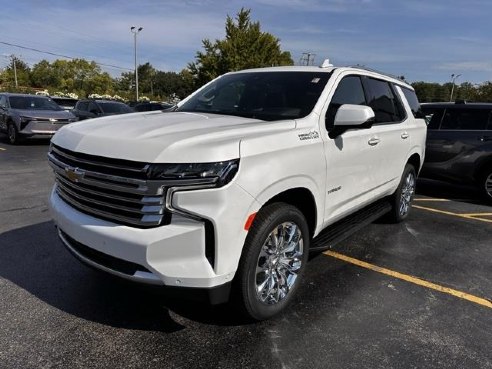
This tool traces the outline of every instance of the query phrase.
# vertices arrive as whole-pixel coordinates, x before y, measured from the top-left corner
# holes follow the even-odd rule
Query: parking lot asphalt
[[[205,305],[175,300],[155,290],[127,283],[86,268],[71,256],[57,239],[48,210],[48,195],[54,179],[46,160],[47,142],[31,142],[21,146],[10,146],[0,135],[0,368],[7,368],[377,368],[492,368],[492,207],[481,204],[473,189],[420,180],[413,210],[406,222],[394,226],[378,220],[327,252],[313,257],[309,264],[305,281],[296,300],[284,315],[266,322],[250,323],[237,318],[228,306],[212,308]]]

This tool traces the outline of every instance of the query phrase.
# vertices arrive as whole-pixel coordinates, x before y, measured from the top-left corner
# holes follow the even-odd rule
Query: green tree
[[[196,80],[197,87],[226,72],[250,68],[284,65],[294,65],[290,52],[280,50],[280,40],[276,37],[269,33],[261,31],[260,22],[251,22],[250,15],[250,10],[242,8],[237,14],[235,19],[227,16],[225,27],[226,34],[225,39],[213,42],[208,39],[202,41],[204,51],[198,51],[196,55],[195,62],[189,63],[188,67]]]
[[[477,90],[478,100],[482,102],[492,102],[492,82],[488,81],[480,85]]]
[[[53,67],[53,65],[46,60],[42,60],[34,65],[31,71],[31,82],[33,87],[40,88],[57,88],[60,82],[55,70]]]
[[[185,97],[190,94],[193,90],[193,77],[189,71],[184,70],[179,73],[171,72],[167,72],[157,71],[155,78],[155,86],[154,91],[156,96],[160,96],[164,100],[168,100],[171,96],[175,96],[181,99]]]
[[[47,60],[43,60],[34,65],[30,76],[31,82],[34,87],[49,89],[52,92],[58,91],[67,92],[75,92],[81,97],[92,93],[103,94],[113,92],[113,80],[109,74],[101,70],[97,63],[88,61],[83,59],[74,59],[72,60],[56,60],[50,64]]]
[[[464,100],[478,102],[492,102],[492,82],[489,81],[479,85],[468,82],[464,82],[459,85],[455,85],[453,95],[453,100]],[[431,83],[421,81],[412,83],[420,102],[445,102],[450,100],[451,96],[452,83],[448,82],[443,84]]]
[[[451,90],[451,83],[447,83],[443,85],[436,83],[430,83],[421,81],[413,83],[412,84],[420,101],[421,102],[426,102],[449,101]]]
[[[8,65],[1,74],[0,79],[0,83],[5,86],[11,91],[21,91],[25,90],[25,88],[30,86],[30,69],[28,65],[22,60],[14,55],[10,56],[10,61]],[[16,78],[18,88],[16,88]]]

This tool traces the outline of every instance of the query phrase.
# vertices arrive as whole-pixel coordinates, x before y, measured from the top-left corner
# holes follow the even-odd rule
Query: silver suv
[[[58,129],[64,125],[78,120],[72,113],[65,111],[58,105],[48,97],[25,94],[4,93],[0,95],[0,132],[7,133],[10,144],[17,144],[24,138],[30,137],[39,138],[51,138]]]

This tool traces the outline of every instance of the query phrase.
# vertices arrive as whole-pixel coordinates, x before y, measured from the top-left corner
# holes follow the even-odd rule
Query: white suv
[[[423,162],[426,128],[424,120],[416,118],[419,105],[412,87],[400,80],[374,72],[355,68],[330,67],[286,67],[257,69],[225,74],[209,83],[184,100],[171,112],[136,113],[85,121],[64,127],[53,138],[48,157],[56,175],[56,182],[51,195],[51,209],[61,240],[72,253],[86,264],[133,281],[177,287],[185,291],[206,291],[213,304],[229,300],[230,287],[242,310],[254,319],[266,319],[280,312],[291,300],[300,284],[310,251],[326,249],[361,226],[387,212],[394,222],[407,218],[414,192],[416,176]]]

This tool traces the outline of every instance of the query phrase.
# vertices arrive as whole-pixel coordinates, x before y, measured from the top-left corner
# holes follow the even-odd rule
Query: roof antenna
[[[330,63],[329,59],[325,59],[321,65],[320,64],[320,68],[324,68],[333,67],[334,65]]]

